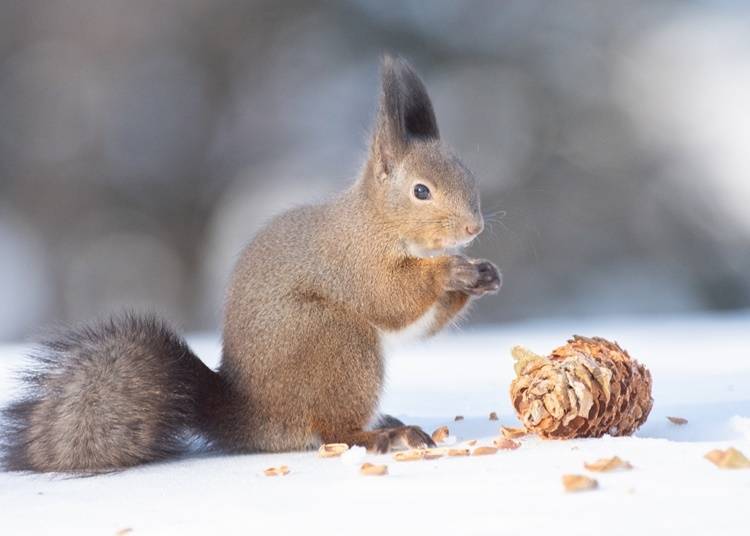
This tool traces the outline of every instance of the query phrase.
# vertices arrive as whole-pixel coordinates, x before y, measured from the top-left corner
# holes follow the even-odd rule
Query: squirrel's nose
[[[465,227],[466,232],[471,236],[474,236],[479,234],[483,229],[483,224],[484,223],[480,222],[478,223],[474,223],[470,224]]]

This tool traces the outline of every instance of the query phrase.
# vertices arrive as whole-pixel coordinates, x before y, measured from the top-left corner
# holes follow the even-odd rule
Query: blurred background
[[[239,250],[269,216],[289,206],[314,201],[348,184],[359,171],[376,102],[379,55],[390,50],[412,61],[430,89],[444,139],[458,151],[480,179],[485,211],[501,211],[471,252],[496,261],[506,277],[501,295],[478,303],[468,325],[571,315],[654,314],[750,307],[750,11],[742,1],[628,0],[508,0],[493,2],[374,0],[325,1],[223,0],[2,0],[0,19],[0,340],[22,340],[52,321],[76,322],[125,306],[157,310],[188,330],[216,329],[220,324],[224,286]]]

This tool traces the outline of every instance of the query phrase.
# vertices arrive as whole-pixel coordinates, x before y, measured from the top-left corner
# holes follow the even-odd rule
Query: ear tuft
[[[411,66],[404,59],[385,55],[381,67],[381,92],[380,103],[373,142],[372,152],[377,164],[376,175],[389,174],[390,171],[406,153],[411,142],[416,139],[439,139],[439,132],[431,101],[423,83]]]
[[[385,61],[390,60],[391,69],[399,83],[399,87],[401,94],[401,110],[406,135],[413,138],[432,139],[439,139],[439,132],[431,100],[421,79],[408,62],[402,58],[391,58],[387,56]]]

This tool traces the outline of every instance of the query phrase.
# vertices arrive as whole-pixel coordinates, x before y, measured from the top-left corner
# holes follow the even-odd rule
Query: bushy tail
[[[208,405],[221,396],[221,382],[218,375],[202,363],[191,351],[183,339],[156,317],[126,314],[101,323],[62,333],[40,344],[31,355],[35,365],[25,375],[28,391],[25,396],[4,410],[3,464],[7,470],[19,470],[91,473],[114,470],[173,456],[182,450]]]

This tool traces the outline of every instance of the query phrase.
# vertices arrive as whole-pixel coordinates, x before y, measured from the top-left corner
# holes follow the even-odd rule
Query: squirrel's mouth
[[[405,242],[405,249],[408,256],[418,258],[429,258],[450,255],[460,253],[460,250],[467,246],[474,240],[475,236],[462,239],[436,241],[435,243],[428,245],[419,244],[411,241]]]
[[[448,250],[449,249],[460,249],[466,247],[473,242],[478,235],[473,235],[462,239],[456,240],[453,245],[449,246]]]
[[[447,249],[443,248],[438,249],[430,248],[426,248],[416,245],[412,244],[412,245],[407,246],[407,254],[412,257],[419,258],[429,258],[445,256],[447,253]]]

